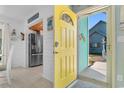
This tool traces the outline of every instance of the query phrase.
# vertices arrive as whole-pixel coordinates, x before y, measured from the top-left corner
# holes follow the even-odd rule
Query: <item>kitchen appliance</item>
[[[29,44],[28,42],[29,56],[29,67],[31,67],[38,66],[43,64],[43,36],[39,34],[41,33],[38,32],[36,33],[30,33],[28,36]]]

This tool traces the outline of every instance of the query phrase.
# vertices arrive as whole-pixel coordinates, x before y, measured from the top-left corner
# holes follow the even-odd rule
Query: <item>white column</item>
[[[102,40],[102,56],[105,60],[105,53],[106,55],[105,50],[105,42],[106,44],[105,39],[104,37]]]

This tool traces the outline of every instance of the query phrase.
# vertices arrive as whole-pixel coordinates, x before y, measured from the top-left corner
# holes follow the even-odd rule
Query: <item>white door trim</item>
[[[26,35],[25,39],[26,37],[26,62],[25,67],[28,68],[29,68],[29,58],[28,55],[29,57],[28,51],[29,53],[28,46],[28,34],[32,32],[27,32]],[[26,30],[30,31],[28,30],[31,30],[28,28],[40,22],[43,22],[43,26],[44,25],[43,18],[39,17],[39,18],[30,23],[26,25]]]
[[[111,41],[112,39],[111,51],[112,49],[111,53],[112,51],[112,63],[111,61],[109,65],[111,65],[111,71],[110,72],[112,73],[108,73],[112,75],[109,77],[109,80],[112,80],[107,82],[110,82],[110,86],[108,87],[116,87],[116,75],[115,60],[116,60],[115,57],[116,59],[115,54],[115,6],[108,6],[104,5],[106,6],[92,6],[83,10],[82,10],[76,14],[79,16],[85,16],[95,12],[99,11],[103,10],[101,11],[105,10],[106,12],[106,10],[110,12],[111,12],[111,16],[109,20],[112,21],[110,23],[112,24],[109,24],[110,28],[109,29],[111,30],[112,36]],[[107,68],[108,70],[108,65]]]
[[[78,16],[90,14],[97,11],[104,9],[111,6],[106,5],[102,5],[104,6],[92,6],[88,8],[82,10],[77,13]]]

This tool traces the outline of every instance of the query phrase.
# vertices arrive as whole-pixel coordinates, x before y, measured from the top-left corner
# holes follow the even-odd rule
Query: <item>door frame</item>
[[[32,22],[26,25],[26,28],[28,32],[26,34],[26,38],[25,36],[26,40],[26,62],[25,67],[28,68],[29,68],[29,60],[28,55],[29,57],[28,52],[29,52],[28,47],[28,35],[30,32],[29,31],[30,29],[28,28],[40,22],[43,22],[43,26],[44,24],[43,18],[37,18],[39,19],[35,20]],[[43,28],[43,30],[44,30],[44,29]]]
[[[107,64],[107,83],[108,81],[110,85],[107,87],[115,87],[116,85],[116,69],[115,64],[116,66],[115,59],[116,61],[115,57],[116,59],[115,54],[115,6],[110,6],[104,5],[102,6],[92,6],[88,8],[82,10],[77,13],[78,17],[80,16],[84,16],[97,12],[106,10],[104,11],[109,12],[111,12],[111,16],[109,20],[110,22],[108,30],[110,30],[112,34],[111,38],[112,42],[111,44],[112,44],[111,48],[112,52],[111,50],[112,56],[112,60],[111,58],[112,62],[111,60],[110,64]],[[108,78],[108,70],[111,70],[109,72],[110,76]],[[112,69],[109,68],[110,66],[111,68]]]

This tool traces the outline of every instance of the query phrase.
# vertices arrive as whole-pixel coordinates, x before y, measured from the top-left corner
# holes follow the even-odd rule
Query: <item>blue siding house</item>
[[[89,53],[92,54],[102,54],[103,45],[102,41],[103,43],[103,40],[104,38],[106,42],[106,22],[102,21],[99,21],[98,23],[89,30]]]

